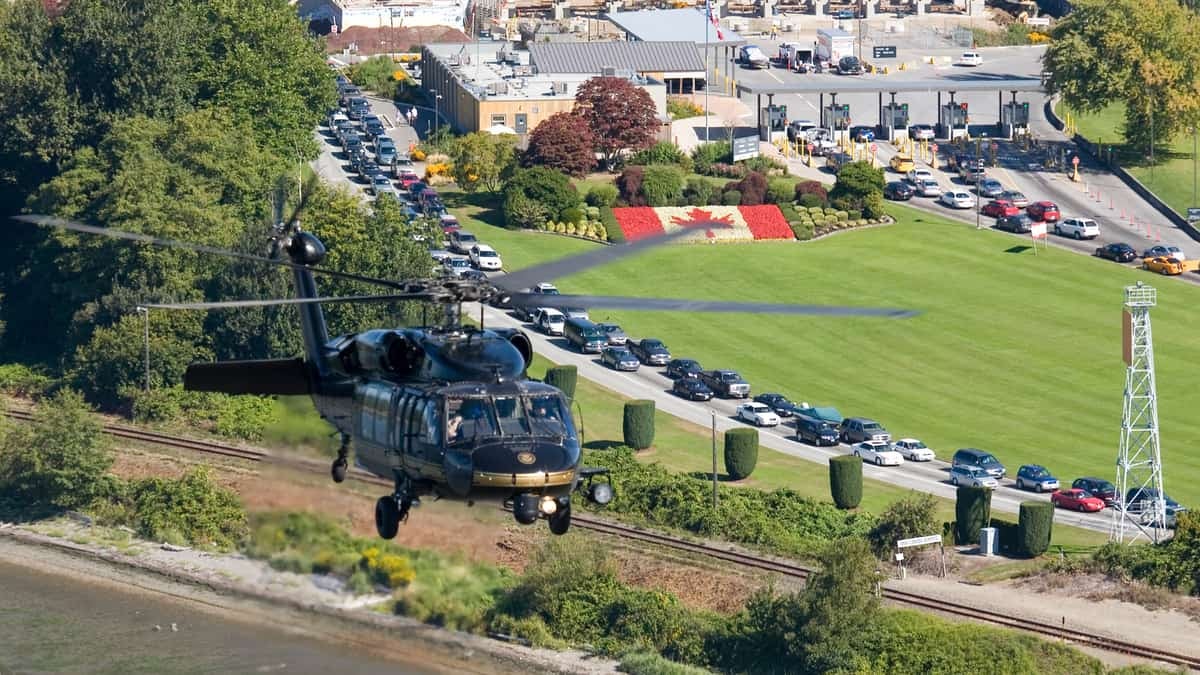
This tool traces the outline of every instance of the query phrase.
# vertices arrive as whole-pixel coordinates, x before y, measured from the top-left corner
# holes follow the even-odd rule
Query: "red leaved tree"
[[[560,112],[551,116],[536,126],[529,136],[528,147],[523,156],[523,161],[526,166],[542,166],[555,169],[572,176],[581,177],[593,169],[596,163],[594,151],[594,139],[588,123],[581,116],[568,112]]]
[[[611,168],[614,160],[623,149],[639,150],[652,144],[659,125],[658,112],[649,94],[626,79],[614,77],[595,77],[581,85],[576,94],[576,112],[587,121],[595,140],[595,149],[602,154],[607,167]]]

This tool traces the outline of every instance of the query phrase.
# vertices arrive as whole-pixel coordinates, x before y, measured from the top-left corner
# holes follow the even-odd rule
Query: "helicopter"
[[[682,230],[618,246],[609,246],[493,278],[467,279],[445,276],[426,279],[387,280],[321,267],[327,251],[320,239],[293,219],[278,221],[271,231],[266,257],[80,223],[43,215],[22,215],[14,218],[27,223],[280,266],[291,270],[295,298],[144,304],[149,309],[202,310],[290,305],[298,307],[304,350],[302,357],[190,364],[184,376],[184,389],[231,394],[309,395],[321,417],[335,428],[342,441],[329,470],[335,483],[346,480],[351,451],[358,468],[393,481],[394,491],[377,499],[374,518],[379,537],[392,540],[422,496],[466,501],[497,500],[510,509],[517,523],[527,525],[545,519],[552,534],[564,535],[570,528],[573,495],[579,491],[590,503],[605,505],[615,497],[607,468],[583,466],[581,445],[567,397],[556,387],[530,379],[526,373],[533,357],[533,343],[522,330],[463,326],[462,303],[475,302],[503,306],[792,314],[905,318],[917,312],[899,309],[530,293],[528,287],[612,262],[689,234]],[[413,299],[442,306],[441,325],[374,329],[330,338],[321,305],[334,303],[391,302]],[[377,295],[321,297],[315,278],[320,275],[352,280],[391,290]]]

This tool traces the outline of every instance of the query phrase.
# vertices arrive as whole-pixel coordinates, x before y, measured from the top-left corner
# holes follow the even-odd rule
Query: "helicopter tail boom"
[[[311,393],[311,380],[304,359],[288,359],[234,361],[207,363],[196,363],[188,366],[184,378],[184,389],[194,391],[219,392],[229,394],[287,395],[307,395]]]

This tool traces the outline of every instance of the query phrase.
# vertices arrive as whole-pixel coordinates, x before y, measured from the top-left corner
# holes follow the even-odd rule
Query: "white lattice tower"
[[[1134,286],[1126,287],[1123,317],[1123,355],[1127,366],[1116,480],[1116,505],[1112,510],[1111,539],[1121,543],[1132,543],[1144,537],[1155,543],[1167,534],[1166,511],[1157,409],[1154,357],[1150,310],[1156,303],[1156,290],[1139,282]],[[1141,497],[1125,503],[1130,495]]]

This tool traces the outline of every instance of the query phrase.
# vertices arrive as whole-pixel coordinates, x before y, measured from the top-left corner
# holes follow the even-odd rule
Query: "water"
[[[328,643],[269,626],[237,621],[216,611],[201,611],[195,603],[109,583],[90,583],[0,561],[0,675],[16,672],[89,673],[376,673],[394,675],[426,675],[437,671],[364,653],[361,647]],[[178,633],[171,630],[172,621],[178,625]]]

